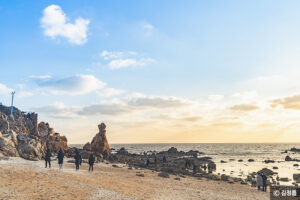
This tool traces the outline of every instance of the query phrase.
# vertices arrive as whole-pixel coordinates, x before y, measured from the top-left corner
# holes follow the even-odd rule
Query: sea
[[[173,144],[169,143],[167,144],[110,144],[110,147],[117,150],[123,147],[129,152],[138,154],[146,152],[154,152],[165,151],[172,147],[176,148],[180,151],[198,150],[200,152],[204,152],[199,157],[206,156],[211,157],[217,166],[216,174],[224,174],[238,178],[246,178],[250,173],[259,171],[263,168],[267,168],[277,173],[280,178],[288,178],[289,182],[280,182],[281,185],[292,185],[293,181],[293,174],[300,174],[300,162],[293,161],[285,162],[285,158],[288,154],[291,158],[300,159],[300,153],[289,152],[285,153],[284,152],[294,147],[300,149],[300,144],[277,144],[263,143],[253,144],[255,143],[248,144],[244,143],[240,144],[234,143],[195,143],[181,144],[177,143]],[[265,163],[264,160],[274,160],[276,163]],[[253,159],[255,162],[248,162],[249,159]],[[81,147],[84,145],[72,145],[77,147]],[[299,163],[299,167],[293,165]],[[243,160],[243,162],[238,162],[238,160]],[[273,169],[273,167],[278,167],[278,169]],[[277,174],[273,177],[276,178]]]

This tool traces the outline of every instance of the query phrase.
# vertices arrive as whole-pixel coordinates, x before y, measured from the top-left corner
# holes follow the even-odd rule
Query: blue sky
[[[266,131],[270,134],[262,141],[290,141],[299,128],[293,126],[298,116],[298,100],[299,46],[300,2],[296,1],[102,1],[8,1],[0,0],[0,88],[0,101],[9,105],[9,90],[17,90],[16,106],[24,110],[40,112],[40,120],[47,120],[59,131],[67,135],[73,143],[89,140],[97,129],[97,122],[104,121],[111,126],[111,141],[116,142],[190,142],[255,142],[256,135],[249,137],[248,132],[262,133]],[[243,135],[233,135],[230,130],[241,126],[246,129]],[[217,129],[214,123],[225,119],[224,129]],[[162,124],[166,125],[165,130],[161,130],[161,134],[151,136]],[[289,116],[284,124],[280,118],[283,114]],[[182,139],[179,133],[189,133],[189,137]],[[212,133],[213,137],[202,137],[207,131]],[[258,116],[262,117],[261,124],[254,120]],[[231,113],[236,108],[244,110],[237,112]],[[183,123],[183,118],[194,119]],[[283,123],[278,127],[273,125],[279,122]],[[292,97],[293,105],[287,104]],[[275,113],[278,118],[270,119]],[[78,127],[71,127],[75,123]],[[127,129],[123,134],[119,132]]]

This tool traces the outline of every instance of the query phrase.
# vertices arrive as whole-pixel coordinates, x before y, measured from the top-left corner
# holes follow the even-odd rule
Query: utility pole
[[[10,116],[13,120],[14,117],[13,114],[13,107],[14,99],[15,91],[13,91],[12,93],[11,91],[12,98],[11,107],[11,111]]]

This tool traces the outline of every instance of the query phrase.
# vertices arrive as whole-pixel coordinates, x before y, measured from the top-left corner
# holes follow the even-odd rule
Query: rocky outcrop
[[[9,118],[11,107],[7,107],[2,105],[0,107],[0,131],[3,132],[9,129],[12,130],[17,133],[21,133],[34,135],[38,136],[38,115],[35,113],[29,113],[23,112],[18,109],[14,107],[13,110],[13,118]]]
[[[41,159],[43,156],[47,147],[50,148],[53,153],[57,153],[59,149],[63,149],[67,155],[71,153],[71,149],[67,146],[67,138],[64,136],[60,136],[60,134],[55,132],[48,123],[42,122],[38,124],[38,114],[34,113],[29,113],[23,112],[18,109],[14,107],[13,110],[13,117],[10,116],[11,107],[8,107],[1,105],[0,108],[0,154],[7,156],[19,156],[30,160],[37,159]]]
[[[17,136],[15,132],[13,131],[5,131],[0,138],[0,152],[5,156],[18,157],[19,155],[17,148],[18,143],[17,138]]]
[[[44,147],[38,138],[34,136],[25,134],[20,134],[17,136],[18,142],[18,144],[17,149],[19,153],[20,157],[24,158],[25,159],[32,160],[36,158],[38,159],[42,159],[45,149]]]
[[[68,147],[67,143],[67,139],[65,136],[61,136],[60,133],[55,132],[53,128],[51,128],[49,124],[44,122],[40,122],[38,126],[39,133],[41,141],[42,141],[43,145],[51,150],[51,152],[56,153],[61,149],[66,153],[71,153],[71,149]]]
[[[104,123],[100,123],[102,124],[98,125],[99,131],[100,132],[96,134],[91,143],[90,147],[92,152],[97,153],[99,153],[105,156],[107,156],[111,154],[111,152],[106,135],[106,125]]]

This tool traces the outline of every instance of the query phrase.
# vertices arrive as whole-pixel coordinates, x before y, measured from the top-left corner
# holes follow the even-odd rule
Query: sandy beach
[[[44,161],[29,161],[19,158],[12,158],[11,160],[0,160],[0,199],[24,200],[35,199],[85,199],[89,200],[104,199],[149,199],[153,200],[164,199],[176,200],[187,199],[257,199],[269,199],[269,193],[259,192],[254,188],[248,186],[237,184],[230,184],[225,182],[219,181],[208,180],[204,178],[200,179],[190,177],[180,178],[180,180],[175,180],[178,176],[171,175],[170,178],[166,178],[158,177],[157,172],[143,169],[137,169],[129,170],[127,166],[119,164],[120,168],[112,167],[112,164],[98,163],[95,165],[93,173],[89,173],[87,164],[82,165],[80,171],[76,172],[72,163],[65,163],[63,169],[59,171],[57,162],[53,160],[51,169],[44,169]],[[143,173],[144,177],[136,176]]]

